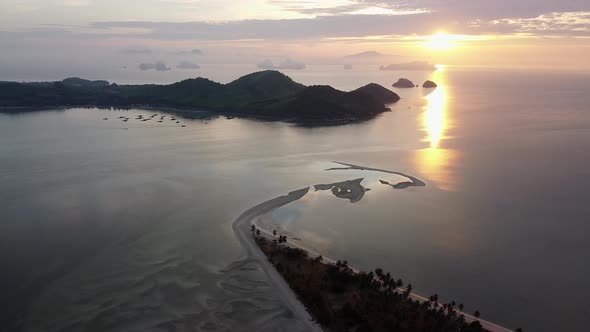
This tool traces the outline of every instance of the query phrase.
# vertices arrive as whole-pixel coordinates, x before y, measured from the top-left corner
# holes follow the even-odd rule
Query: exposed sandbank
[[[313,321],[311,316],[283,278],[267,260],[266,256],[260,249],[249,232],[255,218],[260,216],[287,204],[298,200],[304,196],[309,192],[310,186],[267,201],[248,209],[235,220],[232,225],[233,230],[245,251],[247,257],[258,261],[270,280],[275,284],[286,304],[292,311],[297,316],[308,325],[310,331],[322,331],[321,327]],[[360,170],[375,171],[398,175],[408,178],[412,182],[401,182],[405,186],[425,186],[426,184],[414,176],[399,172],[362,166],[340,162],[334,162],[348,167],[340,168],[330,168],[327,170]],[[478,320],[485,330],[492,332],[510,332],[511,330],[500,326],[491,322],[480,319],[468,314],[461,312],[465,317],[468,322]],[[410,293],[410,298],[423,302],[429,299],[415,293]],[[318,253],[311,251],[303,246],[290,242],[289,245],[295,247],[308,251],[311,255],[318,255]],[[324,190],[334,188],[335,184],[329,185],[320,185],[320,190]],[[339,182],[336,184],[350,183],[355,182],[355,180]],[[271,232],[264,232],[266,236],[272,237]],[[332,258],[324,257],[328,261],[335,262]]]
[[[302,198],[311,189],[308,187],[294,191],[286,195],[275,198],[255,206],[242,213],[232,224],[233,230],[245,251],[247,257],[258,261],[260,265],[271,281],[277,288],[286,306],[298,317],[307,324],[308,331],[322,331],[321,327],[313,321],[311,316],[303,305],[297,298],[289,286],[268,261],[266,257],[253,240],[250,233],[250,226],[254,218],[282,206]]]

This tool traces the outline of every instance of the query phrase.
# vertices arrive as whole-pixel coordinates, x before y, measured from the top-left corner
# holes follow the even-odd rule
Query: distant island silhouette
[[[418,86],[408,79],[404,78],[401,78],[391,86],[398,88],[412,88]]]
[[[347,55],[343,58],[352,59],[360,59],[375,58],[392,57],[396,57],[399,55],[395,55],[385,54],[375,51],[367,51],[359,53],[355,54]]]
[[[53,107],[104,107],[125,108],[156,107],[176,108],[188,111],[210,111],[218,114],[272,120],[278,120],[306,124],[332,124],[356,122],[370,119],[389,110],[385,105],[398,101],[400,97],[389,89],[373,83],[349,92],[340,91],[330,86],[304,86],[278,71],[268,70],[245,75],[225,85],[205,78],[189,79],[169,85],[120,85],[103,81],[93,81],[77,78],[71,78],[55,82],[0,82],[0,111],[15,112],[30,108]]]
[[[436,66],[427,62],[423,61],[416,61],[412,62],[395,64],[391,64],[386,66],[380,66],[378,70],[389,70],[393,71],[394,70],[417,71],[433,71],[437,70]]]
[[[436,88],[438,85],[434,82],[430,80],[428,80],[424,82],[422,86],[424,88]]]

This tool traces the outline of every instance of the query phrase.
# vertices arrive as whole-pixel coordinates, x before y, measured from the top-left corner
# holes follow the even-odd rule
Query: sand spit
[[[269,212],[277,208],[297,200],[301,198],[307,194],[310,188],[309,187],[293,191],[286,195],[275,198],[255,206],[242,213],[232,224],[233,230],[245,251],[245,254],[248,258],[257,260],[271,281],[277,288],[287,307],[298,317],[307,324],[308,331],[322,331],[321,327],[313,321],[311,316],[303,305],[299,301],[296,296],[285,281],[267,260],[265,255],[259,248],[253,239],[250,230],[253,219],[261,215]]]
[[[426,184],[419,179],[413,176],[404,173],[393,171],[368,167],[345,163],[341,162],[333,161],[335,163],[346,166],[348,167],[333,167],[326,170],[362,170],[382,172],[392,174],[399,175],[407,178],[412,182],[411,186],[426,186]],[[408,186],[406,182],[402,182],[396,185],[402,184],[406,184]],[[395,189],[400,189],[399,187]]]
[[[283,278],[267,260],[265,255],[255,242],[250,229],[254,219],[280,207],[300,199],[309,192],[310,186],[267,201],[253,207],[241,214],[232,224],[232,228],[245,251],[245,256],[250,259],[257,260],[260,264],[272,283],[276,286],[287,307],[298,317],[307,324],[308,331],[322,331],[321,327],[317,324]],[[334,162],[348,167],[330,168],[326,170],[360,170],[375,171],[398,175],[408,178],[411,182],[403,182],[393,185],[381,180],[381,183],[389,185],[397,189],[401,189],[411,186],[425,186],[425,183],[413,176],[404,173],[338,162]],[[468,323],[477,319],[485,330],[492,332],[510,332],[511,330],[485,320],[479,319],[463,312]],[[357,186],[352,183],[361,183],[362,179],[351,180],[333,184],[319,185],[314,186],[316,190],[330,190],[339,187],[347,190]],[[415,293],[411,293],[410,298],[423,302],[429,299]],[[319,255],[301,245],[289,242],[289,245],[308,251],[312,255]],[[265,236],[272,238],[272,234],[262,230]],[[335,262],[330,257],[323,257],[327,261]],[[351,197],[341,197],[350,199]]]

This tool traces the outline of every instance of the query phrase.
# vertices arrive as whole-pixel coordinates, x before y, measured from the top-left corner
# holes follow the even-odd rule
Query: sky
[[[371,64],[386,65],[390,63],[418,60],[453,66],[464,66],[590,70],[590,1],[586,0],[393,0],[389,1],[367,0],[253,0],[247,1],[211,0],[1,0],[0,8],[0,80],[16,79],[27,80],[38,78],[59,79],[68,74],[78,73],[98,77],[121,69],[158,73],[204,69],[208,66],[246,64],[256,68],[256,64],[274,62],[279,67],[286,63],[300,64],[292,70],[306,70],[315,65],[340,64],[352,60],[345,55],[371,51],[400,57],[359,59]]]

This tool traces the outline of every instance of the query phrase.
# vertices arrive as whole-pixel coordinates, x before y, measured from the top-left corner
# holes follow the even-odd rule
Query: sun
[[[432,49],[437,50],[448,50],[456,47],[456,43],[457,39],[455,36],[442,31],[427,37],[427,46]]]

